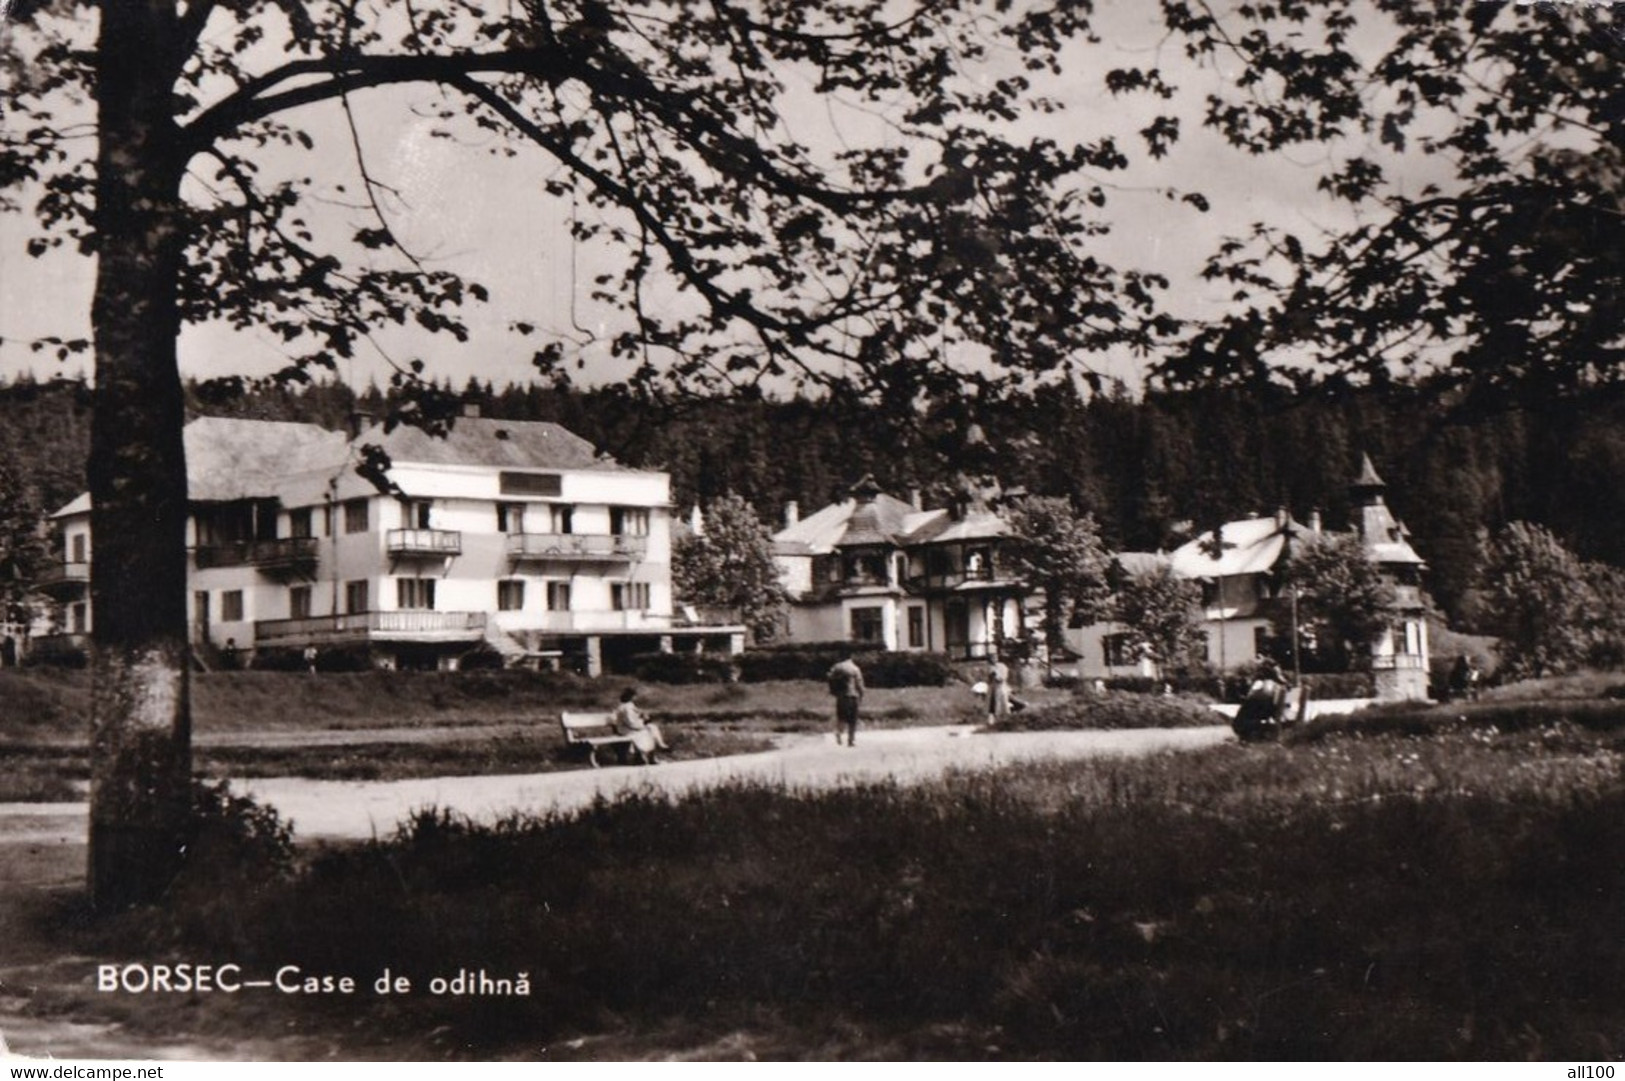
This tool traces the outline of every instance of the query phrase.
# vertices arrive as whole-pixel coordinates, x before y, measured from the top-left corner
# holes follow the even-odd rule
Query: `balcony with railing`
[[[647,536],[626,534],[526,533],[508,535],[507,550],[510,559],[521,560],[623,561],[643,558],[647,551]]]
[[[372,641],[472,641],[483,637],[488,615],[483,612],[400,610],[396,611],[373,611],[338,615],[262,621],[255,623],[255,645],[296,645]]]
[[[680,623],[673,615],[659,612],[619,610],[566,610],[562,611],[498,613],[495,621],[506,631],[537,631],[549,634],[594,634],[627,631],[667,632]]]
[[[908,588],[915,590],[954,589],[962,586],[993,583],[996,579],[994,568],[986,563],[978,566],[951,570],[937,569],[929,573],[910,576],[907,581]]]
[[[442,558],[459,556],[462,551],[462,533],[458,531],[422,528],[390,529],[386,534],[386,550],[392,555],[416,555]]]
[[[251,566],[268,573],[290,571],[307,573],[314,569],[318,558],[318,540],[310,537],[288,537],[230,542],[225,544],[203,545],[194,549],[194,562],[199,570],[243,566]]]
[[[46,593],[58,596],[80,594],[88,587],[90,576],[90,565],[88,561],[76,562],[66,561],[52,564],[41,573],[37,582],[37,587]]]

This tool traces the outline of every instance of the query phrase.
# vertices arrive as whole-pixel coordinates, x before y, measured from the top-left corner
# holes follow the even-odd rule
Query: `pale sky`
[[[1029,125],[1064,141],[1116,132],[1135,166],[1099,179],[1107,186],[1113,234],[1099,241],[1101,257],[1119,267],[1162,271],[1174,282],[1169,306],[1181,314],[1200,316],[1224,310],[1228,289],[1199,281],[1195,272],[1220,239],[1262,219],[1304,233],[1348,224],[1350,212],[1313,189],[1329,155],[1351,149],[1305,148],[1254,160],[1199,128],[1199,109],[1214,76],[1191,66],[1177,41],[1164,42],[1154,12],[1133,0],[1105,0],[1097,23],[1105,42],[1069,49],[1067,78],[1051,91],[1068,106],[1059,116],[1033,118]],[[551,333],[614,329],[618,315],[588,299],[591,275],[609,268],[605,253],[573,245],[566,228],[571,207],[545,196],[540,185],[555,164],[536,151],[506,159],[429,135],[430,122],[413,115],[411,105],[433,97],[433,90],[411,89],[356,98],[369,165],[376,177],[399,191],[391,222],[417,254],[489,286],[492,301],[464,309],[474,335],[467,344],[418,331],[380,331],[378,344],[399,362],[422,357],[431,373],[461,383],[472,374],[500,385],[532,377],[529,357]],[[86,336],[93,269],[89,260],[60,253],[33,260],[21,250],[32,223],[24,214],[0,217],[0,373],[74,374],[88,367],[88,359],[61,364],[20,344],[39,335]],[[187,375],[262,374],[283,366],[286,357],[269,335],[195,326],[182,335],[181,364]],[[299,117],[317,139],[316,163],[300,159],[300,173],[359,188],[336,107],[323,107]],[[1120,66],[1160,66],[1193,105],[1178,106],[1141,96],[1111,97],[1103,87],[1104,72]],[[827,141],[835,131],[862,139],[862,115],[835,106],[786,119],[797,137]],[[1182,138],[1160,162],[1146,156],[1137,131],[1161,110],[1183,113]],[[357,386],[389,377],[386,361],[365,346],[338,373]],[[1439,166],[1421,159],[1398,164],[1392,154],[1363,146],[1358,151],[1390,163],[1390,172],[1417,184],[1437,177]],[[1138,384],[1143,363],[1127,356],[1096,358],[1096,368]],[[1155,190],[1166,186],[1203,192],[1213,207],[1206,215]],[[577,376],[585,382],[612,380],[625,374],[600,357]],[[513,321],[534,322],[542,332],[527,339],[508,330]]]

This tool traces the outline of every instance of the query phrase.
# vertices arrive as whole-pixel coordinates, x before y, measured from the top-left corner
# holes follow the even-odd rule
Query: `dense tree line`
[[[1582,558],[1625,566],[1625,484],[1625,400],[1609,390],[1543,405],[1469,412],[1423,389],[1326,397],[1235,390],[1133,395],[1122,389],[1093,396],[1049,389],[1034,394],[941,401],[901,426],[856,401],[764,398],[660,400],[616,386],[584,389],[538,383],[501,388],[473,379],[439,388],[448,399],[476,404],[485,416],[561,422],[628,464],[664,468],[673,474],[676,501],[684,507],[735,492],[749,500],[763,520],[776,526],[790,500],[807,512],[844,495],[845,486],[868,471],[894,494],[919,488],[927,499],[942,500],[962,473],[993,473],[1007,486],[1066,498],[1095,519],[1109,548],[1131,550],[1167,548],[1220,520],[1286,506],[1300,517],[1319,507],[1330,527],[1347,523],[1349,483],[1361,452],[1370,453],[1390,486],[1388,498],[1430,566],[1429,589],[1449,614],[1468,613],[1480,531],[1522,520],[1549,527]],[[49,509],[83,491],[88,395],[80,383],[22,378],[0,388],[0,448]],[[338,429],[357,411],[384,418],[395,402],[391,391],[373,386],[357,392],[338,382],[315,382],[299,387],[191,383],[186,390],[191,413],[309,421]]]

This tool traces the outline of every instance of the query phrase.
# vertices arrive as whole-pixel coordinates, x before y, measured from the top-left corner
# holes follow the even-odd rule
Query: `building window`
[[[561,491],[561,477],[557,474],[538,474],[505,472],[499,473],[499,489],[503,494],[516,495],[557,496]]]
[[[525,583],[521,580],[498,580],[497,585],[497,599],[499,611],[515,611],[522,610],[524,606]]]
[[[506,534],[524,534],[524,517],[525,505],[521,503],[498,503],[496,507],[497,513],[497,526],[498,532]]]
[[[312,507],[296,508],[289,512],[289,536],[295,538],[309,538],[313,536],[313,518]]]
[[[365,498],[348,500],[344,504],[344,516],[345,532],[350,534],[366,532],[369,528],[368,502]]]
[[[853,584],[886,584],[886,562],[884,556],[877,554],[847,556],[845,569],[847,582]]]
[[[632,583],[612,583],[611,591],[612,609],[618,611],[646,611],[650,606],[650,587],[648,583]]]
[[[70,562],[80,564],[87,562],[87,536],[83,533],[75,533],[71,539],[71,557]]]
[[[851,640],[862,642],[879,643],[884,642],[883,619],[883,609],[879,607],[864,607],[851,609]]]
[[[571,588],[569,582],[548,582],[546,590],[547,609],[551,611],[569,611],[571,607]]]
[[[1103,636],[1101,640],[1105,664],[1109,667],[1129,667],[1138,663],[1141,654],[1133,635],[1126,633],[1115,633]]]
[[[289,591],[289,608],[290,618],[297,619],[309,618],[311,614],[312,590],[310,586],[292,586]]]
[[[909,606],[908,611],[908,644],[910,648],[923,648],[925,644],[924,623],[925,612],[921,606]]]
[[[431,500],[401,500],[401,521],[404,528],[426,530],[431,528]]]
[[[238,622],[244,619],[244,605],[243,594],[241,590],[231,590],[222,592],[221,605],[221,618],[223,622]]]
[[[573,534],[573,505],[552,505],[551,510],[551,532],[557,534]]]
[[[404,610],[432,610],[435,606],[435,591],[436,579],[428,578],[397,578],[397,608]]]
[[[642,508],[612,507],[610,511],[611,533],[618,536],[648,536],[650,523],[649,510]]]
[[[70,617],[70,629],[72,633],[85,633],[88,619],[88,609],[86,603],[80,602],[72,604],[69,611]]]
[[[369,584],[368,580],[354,580],[346,583],[345,592],[347,613],[355,614],[367,612],[370,607]]]

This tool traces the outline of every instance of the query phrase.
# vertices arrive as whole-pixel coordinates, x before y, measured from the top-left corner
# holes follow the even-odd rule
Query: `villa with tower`
[[[1167,553],[1120,553],[1117,560],[1131,570],[1165,563],[1177,576],[1199,582],[1203,593],[1200,629],[1206,641],[1204,662],[1220,672],[1247,667],[1289,628],[1278,627],[1279,569],[1295,549],[1324,530],[1317,511],[1303,525],[1283,509],[1270,516],[1253,516],[1221,524]],[[1428,691],[1429,646],[1421,584],[1425,563],[1410,544],[1410,535],[1386,504],[1386,485],[1366,454],[1351,488],[1351,530],[1359,539],[1393,595],[1387,625],[1371,644],[1371,665],[1377,698],[1387,700],[1426,699]],[[1100,622],[1070,631],[1070,644],[1079,657],[1079,673],[1087,678],[1153,674],[1126,628],[1111,622]]]

